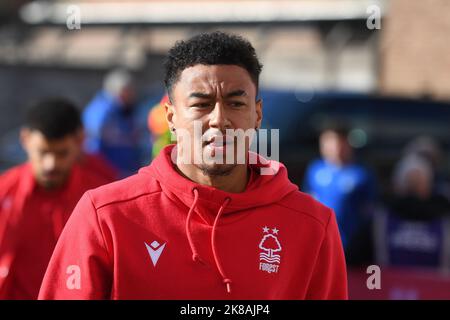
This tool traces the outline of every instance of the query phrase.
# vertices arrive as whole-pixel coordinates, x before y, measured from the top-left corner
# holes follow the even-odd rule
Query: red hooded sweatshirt
[[[37,299],[41,283],[58,238],[65,224],[79,199],[89,189],[111,182],[84,169],[78,165],[74,165],[69,179],[65,186],[51,191],[44,190],[36,184],[32,171],[31,165],[27,163],[14,167],[0,176],[0,299]]]
[[[46,273],[39,295],[39,299],[347,299],[347,284],[345,260],[334,213],[307,195],[298,191],[297,187],[289,181],[286,168],[278,163],[261,159],[267,168],[279,165],[279,171],[273,175],[260,175],[261,165],[250,165],[251,177],[244,193],[230,193],[195,183],[178,174],[171,161],[170,155],[173,145],[168,145],[148,167],[143,168],[134,176],[87,192],[77,205],[59,240]]]

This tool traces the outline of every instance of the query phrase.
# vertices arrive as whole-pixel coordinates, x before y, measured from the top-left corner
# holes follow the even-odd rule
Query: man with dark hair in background
[[[298,190],[288,179],[287,170],[280,162],[267,160],[249,151],[250,138],[242,143],[230,132],[254,130],[260,127],[262,118],[262,102],[257,97],[259,76],[262,67],[251,44],[241,37],[219,32],[199,34],[186,41],[178,41],[169,52],[166,63],[165,85],[170,99],[165,105],[168,126],[177,138],[177,144],[166,146],[149,166],[142,168],[136,175],[86,193],[76,207],[55,249],[40,291],[39,299],[347,299],[346,266],[335,218],[332,211]],[[245,157],[244,161],[223,161],[225,156],[241,152]],[[260,158],[256,164],[249,161],[250,155]],[[205,160],[205,154],[215,158]],[[191,156],[199,158],[197,163]]]
[[[27,112],[25,124],[21,130],[21,143],[27,154],[28,161],[9,170],[0,176],[0,299],[36,299],[45,270],[58,238],[75,205],[86,190],[97,187],[111,181],[87,168],[89,160],[80,165],[81,148],[83,141],[83,131],[79,112],[75,106],[64,99],[55,98],[41,101],[30,108]]]

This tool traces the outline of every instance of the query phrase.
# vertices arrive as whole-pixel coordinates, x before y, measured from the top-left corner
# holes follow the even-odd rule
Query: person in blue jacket
[[[363,165],[355,161],[353,149],[348,141],[349,128],[344,125],[332,125],[321,132],[319,140],[320,150],[322,158],[314,161],[308,166],[305,175],[304,184],[302,189],[327,206],[333,209],[336,215],[340,232],[344,247],[345,248],[351,237],[356,233],[358,229],[365,225],[369,219],[375,203],[376,195],[376,185],[375,180],[371,172]]]
[[[135,173],[140,166],[141,154],[139,142],[140,136],[140,130],[137,117],[137,109],[135,103],[135,95],[132,78],[129,72],[123,69],[116,69],[109,73],[106,77],[104,81],[103,89],[99,91],[87,106],[83,113],[83,121],[85,128],[87,137],[85,145],[86,151],[92,153],[100,153],[116,167],[120,172],[120,176],[124,177]]]

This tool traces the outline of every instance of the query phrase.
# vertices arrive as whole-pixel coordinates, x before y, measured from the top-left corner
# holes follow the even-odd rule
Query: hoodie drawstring
[[[223,282],[226,286],[228,293],[231,293],[231,280],[226,275],[221,264],[216,248],[216,235],[217,225],[220,218],[226,206],[231,200],[231,199],[227,197],[217,213],[213,226],[211,237],[211,243],[213,254],[214,260],[217,268],[222,278]],[[200,258],[193,241],[191,232],[190,227],[190,222],[199,197],[197,188],[193,189],[194,196],[194,200],[190,208],[186,221],[186,232],[188,240],[192,253],[192,258],[194,262],[198,261],[199,262],[204,263]]]
[[[190,208],[186,221],[186,232],[189,244],[193,255],[192,256],[193,261],[195,262],[197,261],[202,262],[199,256],[193,241],[191,232],[190,227],[190,221],[193,215],[193,213],[198,201],[198,191],[195,187],[193,190],[194,196],[194,200]]]
[[[228,294],[229,293],[231,293],[231,283],[232,281],[226,276],[220,261],[218,254],[216,250],[216,240],[215,242],[216,236],[217,224],[226,206],[229,202],[231,200],[230,198],[226,198],[224,202],[220,208],[216,216],[213,226],[211,238],[211,243],[213,254],[214,259],[218,270],[223,279],[223,283],[226,285]]]

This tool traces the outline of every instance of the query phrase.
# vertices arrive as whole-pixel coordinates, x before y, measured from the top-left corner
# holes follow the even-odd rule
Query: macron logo
[[[162,244],[162,245],[158,242],[155,239],[150,245],[150,246],[145,243],[145,245],[147,249],[151,259],[154,266],[156,266],[157,263],[163,250],[164,250],[166,243]]]

